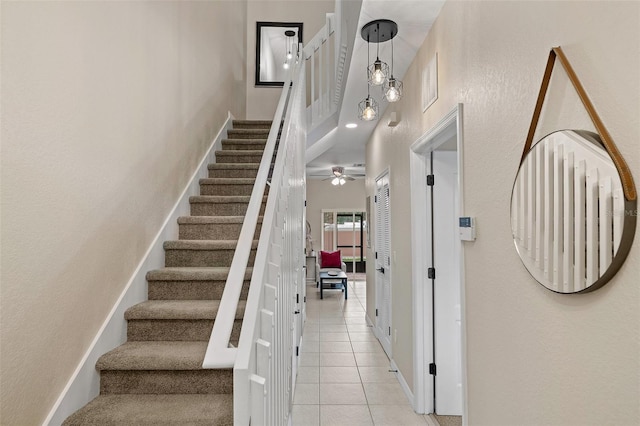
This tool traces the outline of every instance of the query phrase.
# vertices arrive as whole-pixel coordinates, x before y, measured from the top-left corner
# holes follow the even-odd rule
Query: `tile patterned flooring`
[[[434,424],[427,417],[414,413],[394,373],[389,372],[389,360],[365,319],[366,286],[364,281],[349,281],[349,299],[345,301],[343,291],[325,289],[322,301],[314,282],[307,286],[307,316],[304,330],[299,369],[297,378],[292,417],[294,426],[365,425],[382,425],[405,426]]]

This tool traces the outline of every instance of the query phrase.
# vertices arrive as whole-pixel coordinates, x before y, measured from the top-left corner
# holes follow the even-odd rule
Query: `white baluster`
[[[612,234],[613,218],[613,204],[612,183],[611,178],[608,176],[601,179],[599,187],[599,217],[600,221],[599,232],[600,252],[599,271],[599,276],[603,275],[611,264],[613,249],[613,238]]]
[[[545,205],[544,204],[544,146],[536,146],[535,149],[536,154],[535,161],[535,172],[536,176],[535,183],[536,190],[535,207],[535,256],[536,266],[539,270],[544,271],[544,217],[543,219]]]
[[[593,284],[599,276],[598,271],[598,188],[598,169],[592,169],[587,172],[586,181],[586,272],[586,286]]]
[[[563,264],[562,260],[563,240],[563,226],[564,222],[563,207],[563,145],[557,144],[554,147],[554,184],[553,188],[554,194],[554,216],[553,251],[554,263],[553,286],[554,290],[561,292],[563,280]]]
[[[574,291],[579,291],[585,288],[585,240],[586,196],[585,192],[586,180],[586,164],[583,159],[575,166],[574,175],[574,194],[575,198],[574,211],[574,238],[575,242],[574,251],[575,256],[574,275]]]
[[[613,246],[614,256],[617,251],[619,247],[621,240],[624,218],[624,197],[622,188],[618,186],[613,192],[613,206],[612,210],[613,216]]]
[[[526,214],[527,240],[528,253],[530,258],[535,259],[535,238],[534,234],[535,224],[535,195],[536,191],[535,182],[535,176],[536,172],[535,167],[535,158],[536,154],[534,149],[528,154],[532,156],[532,161],[527,168],[527,202],[526,200],[527,208]]]
[[[544,147],[545,152],[544,161],[545,178],[544,187],[544,193],[545,199],[544,203],[546,207],[544,218],[544,266],[545,276],[547,280],[552,281],[554,264],[553,255],[553,235],[554,229],[553,224],[554,210],[553,195],[554,179],[553,156],[553,148],[548,140],[544,140]]]
[[[254,374],[252,374],[250,378],[251,386],[251,426],[262,426],[267,424],[266,409],[266,390],[265,388],[266,382],[264,378]]]
[[[563,259],[564,263],[563,268],[564,272],[563,287],[562,291],[566,293],[573,291],[574,283],[574,238],[574,152],[566,152],[564,158],[564,190],[564,202],[563,211],[564,221],[563,225],[564,233],[564,248]]]

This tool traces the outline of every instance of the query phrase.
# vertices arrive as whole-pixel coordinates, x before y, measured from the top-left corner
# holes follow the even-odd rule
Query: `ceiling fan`
[[[332,166],[332,176],[322,180],[331,180],[332,185],[344,185],[348,181],[353,181],[356,179],[351,176],[344,173],[344,167],[338,166]]]

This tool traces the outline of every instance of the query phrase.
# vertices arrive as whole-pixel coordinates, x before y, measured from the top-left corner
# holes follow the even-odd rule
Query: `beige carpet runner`
[[[228,131],[228,138],[222,141],[222,150],[216,152],[216,163],[208,165],[209,177],[200,180],[200,196],[190,197],[191,215],[179,218],[179,240],[165,242],[165,268],[147,272],[148,300],[128,309],[124,315],[127,322],[127,342],[98,358],[96,367],[100,374],[100,395],[64,421],[65,426],[88,425],[233,425],[232,370],[206,370],[201,367],[225,283],[270,127],[271,121],[233,121],[233,130]],[[252,267],[248,267],[231,340],[237,344]],[[249,262],[252,266],[257,246],[256,239]]]

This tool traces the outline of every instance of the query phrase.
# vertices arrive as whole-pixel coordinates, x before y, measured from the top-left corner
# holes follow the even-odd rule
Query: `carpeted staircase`
[[[165,268],[147,272],[148,300],[126,310],[127,342],[100,357],[95,367],[100,371],[100,395],[65,420],[64,425],[233,425],[232,370],[206,370],[201,367],[210,335],[268,134],[271,121],[233,121],[233,129],[228,131],[228,138],[222,141],[222,150],[216,152],[216,164],[209,164],[209,178],[200,179],[200,196],[190,197],[191,215],[179,218],[179,240],[165,242]],[[237,344],[252,267],[248,267],[230,343]],[[257,243],[255,239],[249,265],[253,264]],[[260,231],[260,222],[256,231],[256,239]],[[266,195],[263,200],[263,210],[266,202]]]

